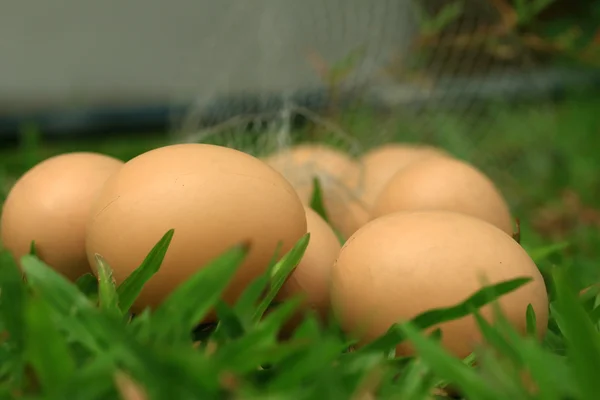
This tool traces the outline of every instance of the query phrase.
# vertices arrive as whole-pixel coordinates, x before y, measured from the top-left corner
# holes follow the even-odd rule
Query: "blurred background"
[[[20,173],[46,157],[65,151],[88,150],[103,152],[126,160],[146,150],[169,143],[202,141],[229,145],[259,155],[301,140],[322,140],[342,147],[354,154],[390,141],[427,143],[442,147],[481,168],[495,180],[522,221],[523,234],[532,243],[568,237],[578,244],[578,254],[590,261],[599,244],[600,200],[600,0],[338,0],[173,0],[167,3],[156,0],[85,2],[62,0],[39,2],[5,1],[0,17],[0,196],[4,196]]]

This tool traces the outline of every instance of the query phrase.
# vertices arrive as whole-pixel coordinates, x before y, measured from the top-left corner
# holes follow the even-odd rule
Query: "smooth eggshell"
[[[75,280],[90,270],[85,249],[85,229],[87,217],[93,201],[109,176],[122,167],[123,161],[101,154],[81,152],[63,154],[49,158],[36,165],[22,176],[11,189],[2,210],[1,225],[1,243],[17,260],[29,252],[31,242],[35,241],[37,255],[45,262],[70,280]]]
[[[282,175],[255,157],[230,148],[204,144],[182,144],[163,147],[145,153],[127,162],[106,184],[90,215],[86,242],[88,258],[93,261],[95,253],[102,255],[114,270],[114,277],[118,284],[129,276],[142,262],[150,250],[169,229],[174,229],[174,236],[160,270],[146,283],[133,308],[134,312],[146,307],[154,308],[159,305],[175,288],[208,263],[235,245],[242,243],[250,243],[249,254],[224,292],[223,299],[231,305],[252,281],[265,272],[281,241],[280,257],[289,251],[306,232],[306,219],[303,206],[295,191]],[[205,321],[214,319],[216,315],[212,311]]]
[[[485,285],[522,277],[531,277],[532,281],[500,298],[498,302],[506,317],[519,332],[526,333],[526,309],[530,303],[537,315],[537,329],[540,335],[545,333],[548,320],[548,299],[544,281],[535,264],[522,247],[507,234],[489,223],[463,214],[443,211],[396,212],[370,222],[352,236],[343,247],[332,271],[332,305],[344,329],[360,338],[360,345],[370,342],[385,333],[392,324],[410,319],[430,309],[454,306],[465,300]],[[468,316],[433,328],[442,328],[442,344],[457,357],[466,357],[482,339],[473,316]],[[413,351],[409,344],[403,343],[396,347],[397,355],[410,355]],[[491,322],[492,308],[488,305],[481,309],[482,316]]]
[[[302,259],[278,293],[278,301],[297,295],[305,296],[307,306],[322,315],[326,315],[330,304],[329,292],[330,272],[341,248],[340,242],[333,230],[320,215],[310,208],[305,206],[307,223],[307,229],[310,234],[310,240]]]
[[[413,163],[396,173],[384,188],[376,200],[371,212],[371,219],[399,211],[436,210],[454,211],[470,215],[492,223],[507,233],[513,234],[513,223],[509,208],[504,198],[493,182],[484,174],[473,166],[463,161],[447,157],[430,157]]]
[[[377,147],[369,151],[362,156],[359,161],[362,169],[362,181],[360,193],[361,200],[369,207],[372,207],[374,202],[385,186],[389,182],[393,175],[413,162],[427,157],[438,156],[448,156],[444,151],[430,146],[407,144],[395,143]]]
[[[327,212],[329,221],[344,237],[348,237],[367,221],[369,217],[367,210],[359,200],[357,190],[360,180],[360,169],[357,163],[341,151],[320,144],[301,144],[282,151],[265,158],[265,162],[284,175],[297,192],[305,205],[309,205],[312,198],[314,177],[319,178],[323,193],[323,202]]]

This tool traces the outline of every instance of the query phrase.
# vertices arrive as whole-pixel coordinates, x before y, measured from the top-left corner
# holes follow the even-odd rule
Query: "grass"
[[[386,336],[356,351],[334,322],[322,327],[313,316],[307,316],[286,342],[278,339],[279,330],[292,315],[298,302],[293,299],[266,313],[273,297],[300,259],[310,239],[308,235],[261,277],[249,285],[237,305],[227,305],[220,300],[221,292],[246,255],[247,247],[241,244],[222,255],[180,287],[156,311],[131,318],[127,312],[144,283],[158,270],[174,232],[167,232],[136,271],[118,287],[112,280],[110,266],[100,257],[95,267],[99,280],[88,274],[73,284],[64,279],[32,254],[20,260],[26,281],[16,263],[6,252],[0,252],[0,399],[234,399],[431,399],[452,394],[469,399],[594,399],[600,391],[600,290],[597,285],[580,295],[583,288],[600,283],[600,235],[594,210],[600,194],[598,147],[600,136],[599,99],[575,97],[563,103],[515,107],[499,106],[481,124],[441,113],[418,120],[401,115],[375,120],[372,115],[355,113],[340,122],[344,129],[362,142],[372,146],[387,140],[423,141],[443,146],[458,157],[469,159],[497,179],[521,221],[522,242],[546,278],[551,300],[549,330],[541,343],[535,339],[535,312],[528,310],[529,335],[520,336],[500,314],[493,325],[478,316],[478,309],[527,282],[517,280],[486,287],[451,308],[433,310],[391,327]],[[159,135],[142,139],[117,138],[101,142],[83,141],[49,145],[37,142],[33,132],[26,133],[21,149],[0,152],[0,180],[5,194],[11,182],[33,164],[53,154],[74,150],[100,151],[126,160],[167,141]],[[488,344],[463,361],[452,357],[438,343],[439,335],[424,335],[424,328],[474,313]],[[390,350],[403,340],[410,340],[418,352],[415,358],[390,358]],[[220,318],[218,326],[199,330],[195,325],[214,306]],[[322,205],[316,200],[312,206],[319,210]]]

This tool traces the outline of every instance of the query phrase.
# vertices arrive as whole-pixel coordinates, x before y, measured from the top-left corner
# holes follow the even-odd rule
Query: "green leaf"
[[[21,258],[22,267],[26,275],[29,286],[36,292],[40,294],[50,307],[50,312],[62,322],[58,325],[71,334],[71,339],[82,343],[89,349],[97,353],[102,352],[97,339],[92,332],[98,334],[97,330],[89,325],[89,310],[95,310],[94,304],[78,290],[76,286],[50,267],[34,256],[26,255]]]
[[[486,343],[492,346],[504,356],[508,358],[513,362],[519,365],[521,365],[523,361],[519,353],[513,347],[509,340],[505,337],[502,334],[497,328],[493,326],[485,319],[481,315],[477,310],[473,314],[479,329],[485,339]]]
[[[503,394],[496,394],[495,388],[488,386],[475,371],[450,354],[437,343],[433,340],[426,337],[419,331],[420,327],[413,323],[408,322],[398,326],[403,335],[409,340],[414,347],[417,353],[438,376],[451,382],[464,393],[466,398],[482,400],[504,400]]]
[[[58,331],[49,314],[48,306],[40,299],[33,297],[28,302],[25,315],[27,323],[27,346],[26,351],[27,359],[34,369],[36,377],[47,394],[56,395],[64,389],[75,371],[76,365],[63,335]]]
[[[30,255],[37,256],[37,252],[36,248],[35,241],[32,241],[30,244],[30,248],[29,253]]]
[[[325,221],[329,223],[328,216],[324,205],[322,189],[319,178],[315,176],[313,179],[313,190],[310,203],[310,208],[320,215]]]
[[[135,300],[139,295],[145,284],[160,268],[170,244],[174,234],[174,229],[171,229],[163,236],[151,250],[139,267],[135,270],[118,286],[117,291],[120,307],[123,313],[128,312]]]
[[[300,262],[309,243],[310,237],[310,233],[306,233],[287,254],[283,256],[279,262],[275,264],[270,272],[271,278],[271,284],[268,293],[259,304],[254,313],[253,321],[256,322],[260,320],[277,295],[279,291],[284,284],[287,278]]]
[[[596,375],[600,368],[600,335],[579,301],[577,294],[566,270],[562,268],[555,268],[553,272],[553,279],[556,293],[555,310],[554,315],[567,343],[567,352],[576,378],[582,391],[582,398],[594,398],[600,391],[600,381]]]
[[[156,310],[152,318],[152,323],[157,338],[165,339],[168,337],[187,338],[192,330],[205,316],[216,303],[225,289],[244,260],[249,250],[249,245],[245,244],[234,247],[204,266],[176,289]]]
[[[98,295],[98,279],[94,275],[90,273],[86,273],[77,279],[76,283],[75,283],[80,292],[91,300],[95,301]]]
[[[574,378],[571,370],[567,364],[565,358],[557,356],[543,349],[534,337],[530,337],[525,339],[519,344],[518,349],[524,360],[527,360],[528,371],[539,390],[539,398],[550,400],[557,400],[569,398],[583,398],[579,390],[577,382]]]
[[[119,304],[116,285],[111,267],[109,266],[101,255],[95,253],[95,259],[98,278],[99,300],[100,308],[108,313],[109,315],[122,316],[121,310],[119,308]]]
[[[17,351],[22,350],[24,345],[25,325],[24,316],[26,294],[22,274],[17,264],[11,254],[6,251],[0,251],[0,320],[9,334],[9,340],[17,347]]]
[[[272,362],[277,358],[288,355],[289,351],[282,348],[281,351],[278,351],[277,334],[284,323],[293,313],[299,304],[299,300],[294,298],[281,304],[258,323],[252,331],[248,331],[245,335],[234,341],[229,342],[225,345],[219,348],[215,356],[216,363],[223,368],[230,369],[235,372],[244,373],[255,370],[257,365],[261,365]]]
[[[535,263],[537,263],[547,258],[552,255],[568,248],[570,244],[567,241],[558,243],[528,251],[530,256]]]
[[[245,330],[242,324],[238,318],[234,310],[221,300],[216,303],[215,308],[219,322],[215,331],[211,337],[212,338],[223,335],[224,338],[236,339],[244,335]]]
[[[528,336],[537,337],[537,317],[535,311],[532,306],[531,304],[528,304],[526,312],[526,328]]]
[[[429,367],[419,359],[415,359],[409,363],[407,367],[403,371],[400,384],[399,382],[399,394],[398,398],[407,399],[427,399],[433,388],[434,380]]]
[[[251,282],[241,294],[233,308],[244,328],[247,329],[254,323],[254,312],[258,302],[265,291],[270,281],[272,271],[275,267],[278,261],[283,243],[280,241],[277,246],[275,251],[269,263],[267,271]]]
[[[278,365],[278,372],[277,377],[269,386],[269,390],[284,390],[302,383],[306,379],[318,374],[319,369],[317,366],[327,365],[333,363],[339,356],[345,347],[343,343],[341,344],[336,340],[332,338],[323,338],[318,344],[310,347],[303,352],[294,355]]]
[[[426,329],[439,324],[461,318],[471,314],[472,310],[477,310],[486,305],[492,302],[498,298],[511,292],[531,281],[531,278],[527,277],[500,282],[494,285],[488,285],[477,291],[463,302],[457,305],[451,307],[435,309],[424,312],[412,319],[412,323],[421,329]],[[362,348],[361,351],[387,351],[403,341],[404,337],[397,324],[391,327],[386,334]]]

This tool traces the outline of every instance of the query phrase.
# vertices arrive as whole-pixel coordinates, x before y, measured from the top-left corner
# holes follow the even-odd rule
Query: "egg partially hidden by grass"
[[[123,161],[101,154],[81,152],[63,154],[49,158],[41,162],[28,171],[13,185],[3,206],[0,225],[2,245],[18,260],[30,251],[31,242],[35,240],[35,248],[39,258],[64,276],[73,281],[90,271],[85,249],[85,230],[88,214],[94,200],[107,179],[123,165]]]
[[[278,152],[265,158],[265,162],[281,173],[292,185],[305,205],[310,205],[313,193],[313,181],[315,177],[319,179],[323,192],[322,196],[328,219],[332,226],[347,238],[361,226],[368,221],[369,216],[366,208],[360,201],[357,193],[361,172],[359,166],[354,160],[344,153],[328,146],[317,144],[302,144]]]
[[[386,185],[377,198],[371,211],[371,219],[399,211],[436,210],[444,210],[457,212],[473,216],[494,224],[508,234],[513,234],[513,223],[509,208],[505,200],[493,182],[483,173],[473,166],[463,161],[448,157],[429,157],[412,163],[395,174]]]
[[[530,303],[536,314],[536,326],[539,337],[545,335],[548,319],[548,298],[544,281],[534,262],[520,245],[502,230],[482,220],[462,214],[444,211],[396,212],[371,221],[354,234],[344,245],[332,270],[331,296],[334,310],[344,330],[359,339],[359,345],[364,345],[385,334],[392,324],[409,320],[426,311],[458,305],[486,285],[519,278],[531,278],[528,283],[498,299],[498,305],[517,332],[525,335],[527,326],[527,308]],[[442,334],[442,344],[457,357],[463,358],[470,354],[483,339],[474,317],[468,316],[432,327],[428,332],[440,327]],[[397,356],[411,355],[414,349],[405,341],[396,347]],[[488,322],[493,319],[493,308],[488,304],[479,311]]]
[[[396,143],[380,146],[373,149],[364,154],[359,160],[360,165],[362,169],[362,180],[360,192],[360,196],[362,200],[368,207],[372,207],[377,197],[381,192],[385,186],[397,172],[414,162],[424,158],[436,156],[450,156],[442,150],[429,146]]]
[[[163,147],[142,154],[129,161],[107,181],[92,209],[88,223],[86,246],[88,258],[93,262],[96,253],[100,254],[113,269],[116,282],[121,283],[140,265],[152,248],[168,230],[174,229],[174,235],[160,269],[145,285],[135,303],[133,311],[157,307],[181,284],[206,265],[232,247],[244,243],[249,245],[249,253],[230,281],[222,296],[225,302],[232,305],[248,285],[266,271],[280,244],[279,257],[288,252],[306,233],[307,228],[304,208],[294,189],[283,176],[260,160],[248,154],[230,148],[205,144],[182,144]],[[217,315],[212,311],[203,322],[213,321]]]
[[[341,249],[340,241],[332,229],[321,216],[309,207],[305,207],[307,223],[307,229],[310,234],[309,244],[299,264],[290,275],[276,297],[279,301],[298,295],[304,297],[304,308],[315,310],[320,316],[326,316],[330,305],[329,286],[331,269]]]

